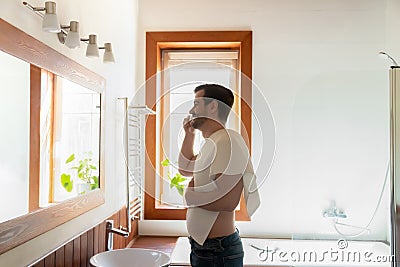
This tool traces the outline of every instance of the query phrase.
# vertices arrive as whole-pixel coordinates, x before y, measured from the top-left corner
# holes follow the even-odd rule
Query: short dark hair
[[[225,105],[218,103],[218,114],[221,121],[225,123],[227,119],[234,102],[234,96],[231,90],[221,85],[217,84],[203,84],[198,86],[194,89],[194,93],[198,93],[196,92],[203,90],[204,92],[203,98],[204,97],[209,99],[205,99],[206,104],[210,103],[212,99],[218,100],[219,101],[225,104]]]

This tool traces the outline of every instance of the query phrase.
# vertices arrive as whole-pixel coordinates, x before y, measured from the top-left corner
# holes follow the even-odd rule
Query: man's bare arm
[[[194,136],[194,134],[187,133],[185,136],[178,159],[179,172],[183,175],[186,176],[193,176],[194,163],[196,159],[196,157],[193,152]]]

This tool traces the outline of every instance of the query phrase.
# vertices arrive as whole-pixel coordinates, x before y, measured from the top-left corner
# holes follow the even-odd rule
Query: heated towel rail
[[[143,219],[144,183],[144,179],[145,139],[144,128],[146,115],[153,115],[156,113],[146,106],[128,106],[128,98],[121,98],[124,102],[125,113],[124,124],[124,143],[126,170],[126,183],[127,215],[126,213],[127,221],[127,230],[131,233],[131,221],[135,219]]]

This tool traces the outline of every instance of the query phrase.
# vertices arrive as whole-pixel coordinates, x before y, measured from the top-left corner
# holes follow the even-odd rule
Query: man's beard
[[[200,126],[204,124],[204,122],[208,119],[204,117],[195,117],[197,118],[193,118],[191,122],[191,126],[195,129],[199,129]]]

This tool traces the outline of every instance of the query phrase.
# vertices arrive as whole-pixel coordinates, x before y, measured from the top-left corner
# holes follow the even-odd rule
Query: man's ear
[[[208,105],[210,105],[210,109],[212,113],[217,112],[218,112],[218,101],[216,100],[212,100],[212,102]]]

